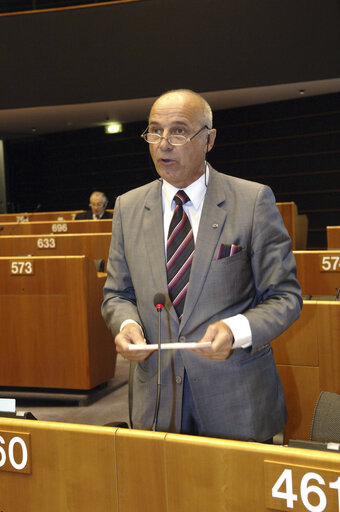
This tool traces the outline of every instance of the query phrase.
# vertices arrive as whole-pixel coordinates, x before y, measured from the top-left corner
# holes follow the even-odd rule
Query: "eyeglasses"
[[[188,138],[183,135],[177,135],[173,134],[168,136],[162,136],[156,133],[148,132],[149,127],[147,127],[145,131],[140,135],[144,140],[150,144],[156,144],[160,143],[162,139],[165,139],[170,145],[175,146],[182,146],[189,142],[200,133],[205,129],[210,130],[206,124],[197,132]]]

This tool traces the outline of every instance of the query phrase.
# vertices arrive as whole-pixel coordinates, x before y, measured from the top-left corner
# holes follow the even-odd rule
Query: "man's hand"
[[[201,349],[197,348],[191,350],[194,352],[208,359],[213,360],[225,360],[230,356],[234,339],[233,334],[231,330],[228,325],[221,321],[218,321],[214,323],[209,325],[205,333],[200,342],[207,341],[211,341],[212,343],[210,347],[206,347]]]
[[[146,345],[146,341],[143,335],[142,329],[137,323],[132,322],[127,324],[126,324],[120,332],[115,338],[116,349],[118,353],[122,355],[126,359],[139,362],[144,360],[149,357],[152,352],[143,350],[143,346]],[[129,351],[129,345],[131,344],[141,345],[141,350],[135,351]]]

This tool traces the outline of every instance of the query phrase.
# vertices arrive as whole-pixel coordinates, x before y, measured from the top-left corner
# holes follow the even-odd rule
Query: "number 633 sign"
[[[265,461],[265,499],[266,507],[276,510],[299,512],[303,512],[307,511],[312,512],[340,512],[340,466],[338,471],[315,468]]]

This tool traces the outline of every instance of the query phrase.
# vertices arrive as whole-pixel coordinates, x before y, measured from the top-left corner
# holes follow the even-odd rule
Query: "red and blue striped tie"
[[[176,204],[170,225],[167,242],[167,270],[169,295],[180,321],[183,313],[185,298],[187,292],[192,261],[195,247],[192,228],[189,220],[182,206],[190,200],[186,193],[180,189],[173,198]]]

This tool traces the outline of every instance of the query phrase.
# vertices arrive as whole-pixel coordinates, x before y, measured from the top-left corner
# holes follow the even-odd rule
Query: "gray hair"
[[[102,195],[103,201],[107,203],[108,201],[108,199],[105,193],[101,191],[96,190],[91,193],[90,198],[94,195]]]

